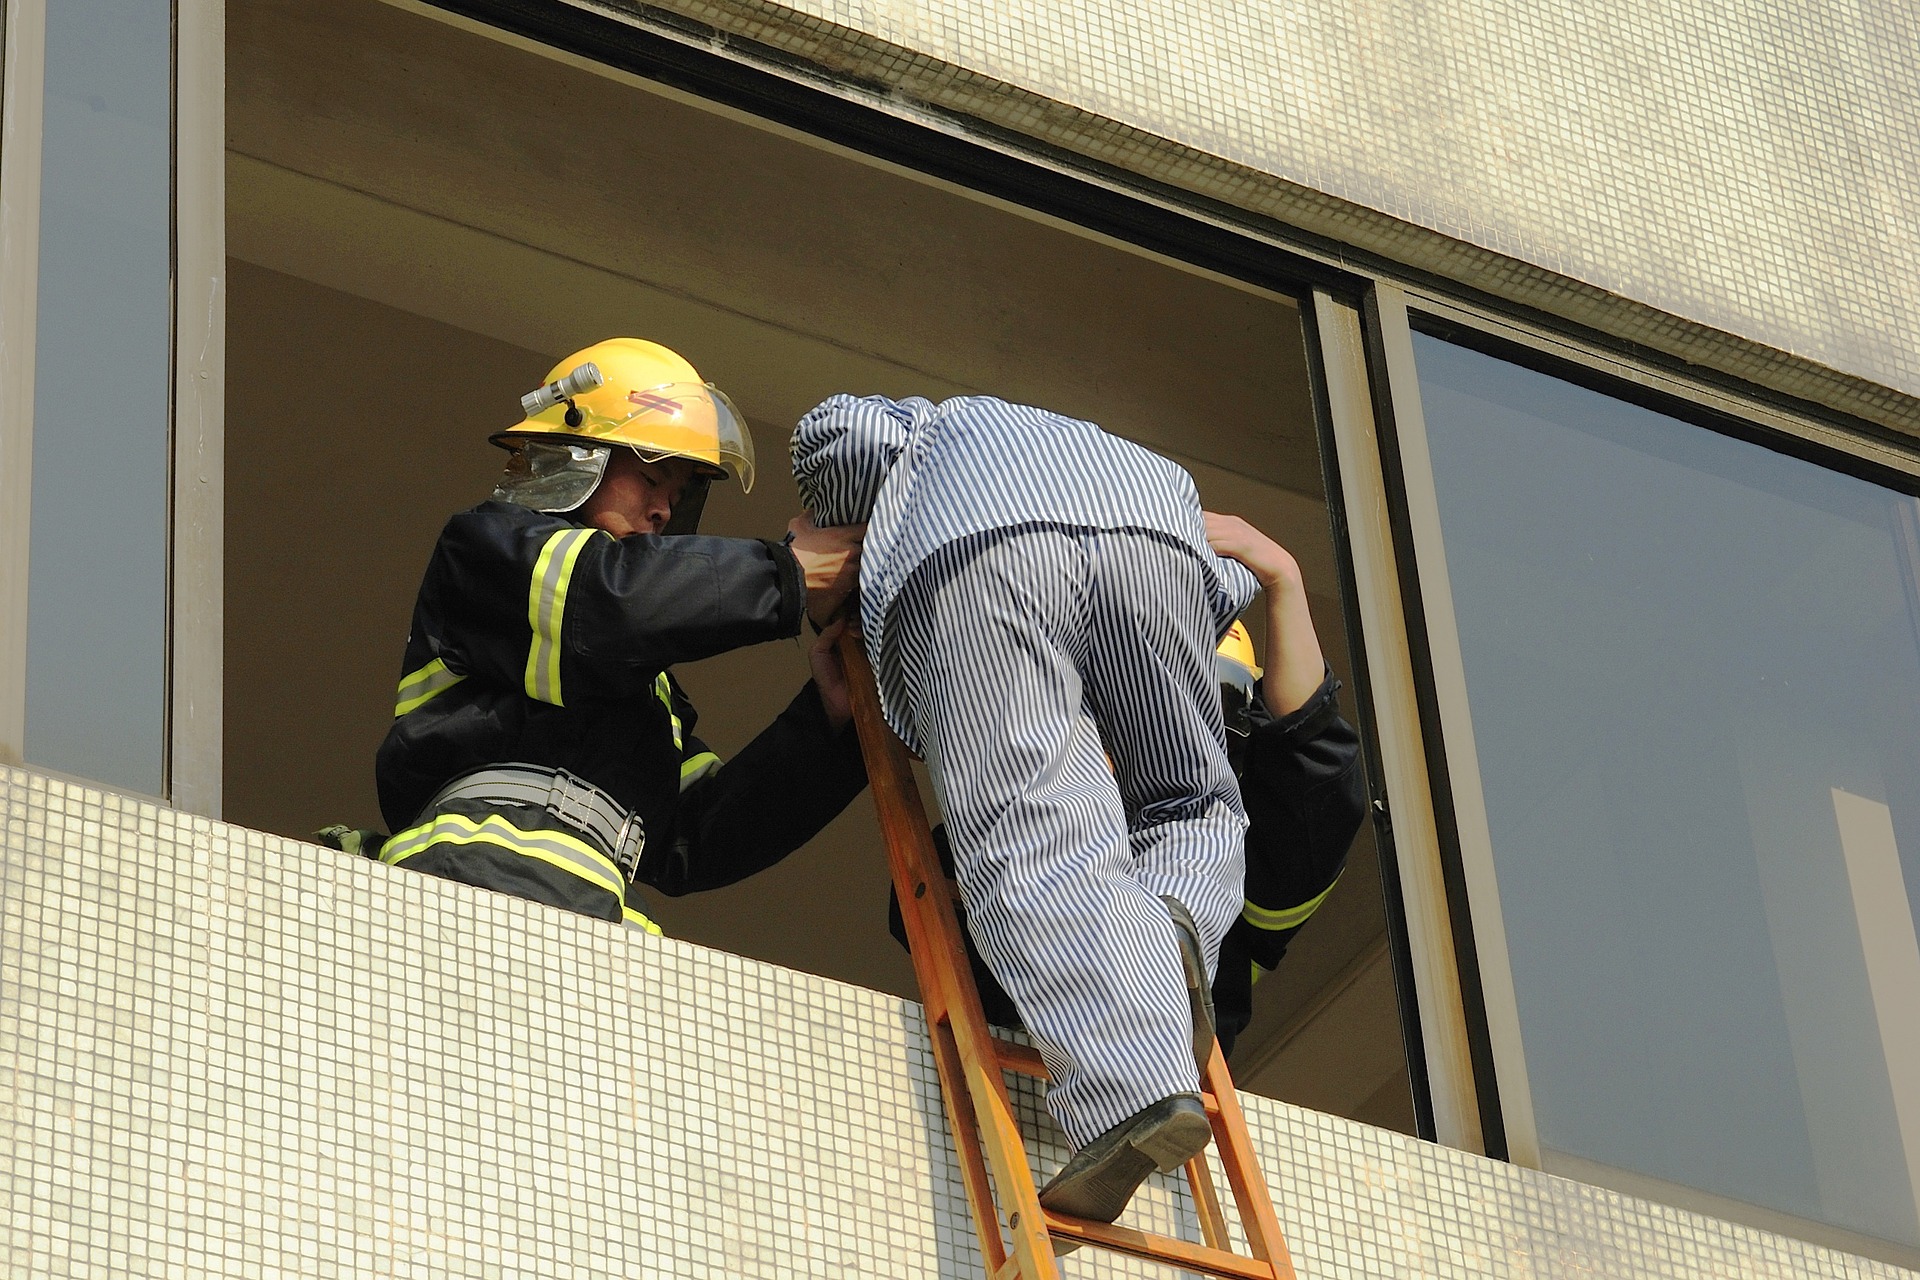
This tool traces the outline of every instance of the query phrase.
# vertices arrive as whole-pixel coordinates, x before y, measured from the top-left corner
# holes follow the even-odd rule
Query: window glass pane
[[[1908,1244],[1920,1244],[1914,1189],[1920,1164],[1920,951],[1914,929],[1920,882],[1920,645],[1916,639],[1915,499],[1422,335],[1416,351],[1529,1077],[1544,1147],[1573,1155]]]
[[[170,5],[161,0],[59,0],[48,5],[30,558],[26,754],[32,762],[150,795],[161,792],[163,761],[169,317],[169,170]]]

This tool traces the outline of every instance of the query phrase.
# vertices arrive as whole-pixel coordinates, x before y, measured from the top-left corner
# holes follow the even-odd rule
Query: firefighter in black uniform
[[[1246,565],[1263,586],[1268,628],[1267,663],[1262,671],[1248,629],[1236,621],[1216,655],[1229,753],[1248,813],[1244,912],[1224,938],[1212,990],[1217,1034],[1226,1054],[1251,1019],[1253,985],[1279,964],[1293,937],[1328,896],[1345,866],[1346,854],[1368,807],[1356,731],[1338,712],[1338,688],[1316,637],[1297,561],[1283,548],[1241,518],[1206,513],[1211,548]],[[967,939],[967,947],[986,1016],[997,1025],[1020,1027],[1019,1013]],[[891,929],[904,945],[906,935],[896,900]],[[941,829],[936,831],[943,863],[952,870]]]
[[[655,932],[636,885],[676,894],[730,884],[774,863],[814,835],[858,794],[866,779],[829,630],[813,650],[814,678],[770,725],[725,766],[694,734],[695,712],[669,669],[741,646],[798,635],[803,614],[828,619],[855,581],[860,530],[820,530],[796,520],[785,542],[697,536],[693,531],[710,480],[731,476],[750,488],[754,466],[748,429],[728,401],[672,350],[639,339],[613,338],[568,357],[523,402],[526,420],[492,440],[510,451],[507,471],[490,500],[451,518],[436,544],[417,598],[392,725],[376,759],[379,800],[393,833],[376,851],[387,862]]]

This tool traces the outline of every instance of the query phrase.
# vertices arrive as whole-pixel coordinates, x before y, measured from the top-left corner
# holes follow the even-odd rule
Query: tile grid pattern
[[[1065,0],[915,0],[595,0],[592,7],[699,22],[737,57],[740,36],[853,83],[883,86],[880,105],[910,115],[916,107],[987,123],[1137,175],[1316,233],[1763,385],[1920,435],[1920,57],[1920,15],[1899,0],[1828,0],[1797,6],[1683,0],[1624,0],[1600,19],[1590,5],[1484,0],[1435,7],[1416,0],[1303,0],[1283,5],[1231,5],[1169,0],[1086,6]]]
[[[970,1277],[982,1274],[918,1006],[892,997],[592,921],[19,770],[0,769],[0,1186],[8,1205],[0,1271],[44,1277],[379,1275],[395,1276]],[[1721,1276],[1877,1280],[1914,1274],[1257,1098],[1246,1106],[1303,1277]],[[1133,1212],[1138,1226],[1191,1230],[1190,1205],[1158,1180]],[[1032,1089],[1016,1101],[1045,1170],[1064,1155]],[[1067,1261],[1070,1276],[1166,1274],[1088,1251]]]

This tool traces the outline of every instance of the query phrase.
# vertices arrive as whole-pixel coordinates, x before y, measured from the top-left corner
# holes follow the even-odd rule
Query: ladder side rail
[[[980,1241],[988,1273],[996,1275],[1009,1259],[998,1224],[996,1205],[986,1160],[978,1138],[971,1092],[959,1051],[947,1021],[929,1018],[928,1025],[941,1092],[975,1232]]]
[[[968,1165],[978,1163],[978,1147],[983,1144],[1000,1195],[1012,1203],[1008,1221],[1014,1244],[1013,1274],[1032,1280],[1058,1280],[1058,1272],[1032,1174],[976,989],[972,983],[925,814],[906,751],[882,715],[874,676],[860,639],[850,626],[837,644],[849,687],[855,722],[877,808],[938,1061],[943,1031],[955,1047],[962,1089],[951,1089],[946,1068],[940,1073],[956,1147],[975,1146],[971,1162],[963,1153],[962,1166],[977,1233],[992,1277],[1008,1271],[996,1208],[986,1185]],[[964,1114],[969,1101],[974,1116]]]
[[[1219,1108],[1214,1127],[1222,1161],[1253,1256],[1269,1264],[1278,1280],[1295,1280],[1296,1273],[1247,1129],[1246,1121],[1221,1050],[1215,1042],[1204,1079]]]
[[[1204,1243],[1211,1248],[1228,1251],[1232,1248],[1225,1217],[1206,1159],[1206,1152],[1201,1152],[1186,1163],[1185,1172],[1193,1197],[1196,1215],[1200,1224]]]

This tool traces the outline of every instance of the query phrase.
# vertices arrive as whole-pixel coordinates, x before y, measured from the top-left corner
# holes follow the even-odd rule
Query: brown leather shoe
[[[1204,1150],[1213,1133],[1198,1094],[1176,1094],[1149,1105],[1082,1147],[1038,1194],[1042,1206],[1053,1212],[1110,1224],[1122,1213],[1140,1184],[1154,1171],[1170,1172]]]

